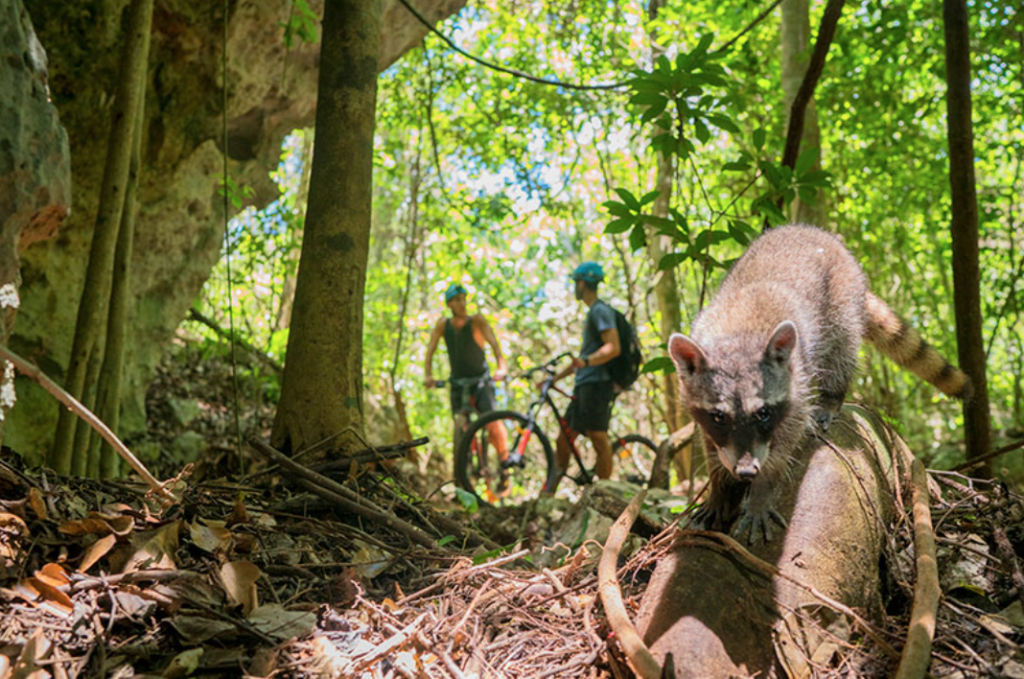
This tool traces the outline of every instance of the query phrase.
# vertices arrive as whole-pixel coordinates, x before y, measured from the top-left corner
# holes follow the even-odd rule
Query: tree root
[[[660,679],[662,675],[662,667],[648,649],[630,619],[623,603],[617,576],[617,559],[623,544],[639,512],[646,495],[646,490],[641,490],[632,500],[612,527],[605,545],[598,569],[599,591],[609,624],[635,672],[643,679]]]
[[[895,679],[913,679],[925,677],[931,660],[932,641],[935,631],[939,598],[941,594],[936,557],[935,538],[932,527],[927,477],[924,467],[920,460],[915,459],[912,464],[913,504],[916,565],[916,578],[913,607],[906,641]]]

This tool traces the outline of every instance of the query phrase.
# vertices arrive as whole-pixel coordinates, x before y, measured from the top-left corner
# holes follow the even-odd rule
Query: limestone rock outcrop
[[[0,141],[0,286],[16,282],[20,268],[18,253],[31,244],[52,237],[68,213],[71,200],[71,178],[67,133],[61,125],[56,109],[50,101],[46,53],[39,41],[21,0],[0,0]]]
[[[157,363],[220,256],[224,231],[223,198],[217,194],[223,168],[223,110],[224,4],[168,0],[157,2],[154,17],[143,148],[143,175],[132,272],[134,305],[127,349],[122,428],[139,430],[144,424],[144,392]],[[129,0],[32,0],[30,13],[41,42],[49,52],[52,97],[70,136],[73,178],[72,214],[55,239],[30,245],[24,253],[22,306],[11,345],[60,382],[64,377],[96,212],[118,64],[122,20]],[[295,3],[290,0],[229,0],[227,27],[227,152],[232,179],[255,189],[256,204],[273,199],[275,190],[268,174],[277,164],[283,137],[293,129],[313,126],[320,43],[285,45],[283,28]],[[11,411],[10,446],[36,460],[45,454],[57,416],[57,405],[31,383],[18,381],[19,404]],[[385,0],[380,67],[384,69],[421,40],[427,30],[396,0]],[[416,0],[415,5],[429,21],[438,21],[460,10],[466,0]],[[309,6],[320,16],[324,0],[310,0]]]
[[[47,57],[21,0],[0,0],[0,342],[7,344],[19,306],[20,265],[19,252],[33,243],[53,237],[68,214],[71,200],[71,180],[68,136],[49,97]],[[13,369],[8,363],[0,371],[0,439],[6,430],[7,412],[14,400]]]

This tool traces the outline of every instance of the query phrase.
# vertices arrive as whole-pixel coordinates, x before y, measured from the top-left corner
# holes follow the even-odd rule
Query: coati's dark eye
[[[725,419],[725,415],[719,410],[713,410],[708,413],[711,420],[716,424],[720,424],[724,423]]]
[[[759,423],[766,423],[770,421],[772,416],[772,409],[768,406],[763,406],[755,412],[755,417]]]

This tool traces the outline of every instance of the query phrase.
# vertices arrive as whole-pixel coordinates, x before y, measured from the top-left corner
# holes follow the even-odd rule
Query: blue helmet
[[[574,271],[570,277],[574,280],[583,280],[592,283],[597,283],[603,281],[604,277],[603,267],[596,262],[590,260],[579,265]]]
[[[447,303],[460,294],[467,294],[467,290],[459,283],[452,283],[447,289],[444,294],[445,302]]]

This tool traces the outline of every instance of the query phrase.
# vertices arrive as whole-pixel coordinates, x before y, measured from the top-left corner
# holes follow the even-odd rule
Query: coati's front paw
[[[718,503],[711,501],[707,501],[696,510],[691,517],[688,527],[697,530],[709,530],[721,532],[728,526],[733,517],[734,512],[729,509],[724,503]]]
[[[753,545],[766,544],[772,541],[774,533],[772,528],[776,525],[784,531],[787,526],[785,519],[771,507],[760,510],[751,510],[747,508],[741,511],[740,517],[730,532],[733,537],[742,543]]]

